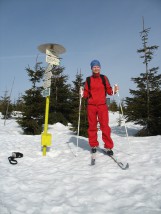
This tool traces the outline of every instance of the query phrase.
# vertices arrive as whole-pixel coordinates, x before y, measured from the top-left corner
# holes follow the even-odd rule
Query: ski
[[[123,163],[118,161],[116,157],[113,155],[108,155],[106,151],[103,149],[102,148],[103,153],[110,157],[122,170],[125,170],[129,168],[129,164],[128,163],[124,164]],[[94,149],[91,153],[91,164],[92,166],[96,164],[96,149]]]
[[[113,156],[108,155],[110,158],[114,160],[114,162],[116,162],[119,167],[123,170],[125,170],[129,168],[129,164],[128,163],[124,164],[121,162],[120,162]]]
[[[111,158],[122,170],[125,170],[129,168],[129,164],[128,163],[124,164],[123,163],[118,161],[117,158],[113,155],[108,155],[104,150],[103,148],[104,155],[105,154]]]

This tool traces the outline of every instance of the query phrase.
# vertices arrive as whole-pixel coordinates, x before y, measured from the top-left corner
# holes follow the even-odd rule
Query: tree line
[[[131,97],[127,97],[122,100],[122,104],[126,121],[127,122],[131,121],[142,126],[142,129],[137,134],[137,136],[146,136],[161,135],[161,74],[158,75],[159,67],[150,67],[150,63],[152,60],[155,52],[159,47],[156,45],[148,46],[148,37],[150,30],[150,28],[145,29],[143,24],[143,29],[141,33],[141,38],[143,47],[136,51],[139,53],[145,67],[145,71],[141,73],[139,77],[134,77],[131,79],[136,85],[136,89],[130,89]],[[4,96],[0,98],[0,111],[5,117],[9,118],[13,110],[20,111],[22,112],[22,117],[18,119],[18,123],[22,128],[25,134],[39,134],[43,131],[45,104],[45,99],[42,95],[43,87],[38,83],[42,82],[45,68],[41,66],[41,62],[36,62],[35,68],[31,69],[30,67],[25,68],[31,83],[31,88],[25,91],[24,95],[20,96],[16,102],[12,103],[6,91]],[[72,85],[68,83],[68,76],[64,74],[64,67],[58,66],[53,66],[51,71],[52,75],[51,91],[50,95],[49,124],[53,124],[59,122],[65,125],[72,123],[72,130],[77,133],[79,106],[79,88],[84,85],[83,76],[82,72],[77,72]],[[81,112],[81,118],[80,135],[87,137],[87,132],[88,124],[86,112],[86,100],[82,99]],[[120,111],[117,103],[113,100],[108,106],[110,111]],[[9,106],[8,112],[6,112],[8,104]],[[121,117],[118,122],[121,123]]]

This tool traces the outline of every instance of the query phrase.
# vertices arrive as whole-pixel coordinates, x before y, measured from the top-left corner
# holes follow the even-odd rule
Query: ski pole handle
[[[79,92],[79,93],[82,99],[84,93],[84,89],[81,85]]]
[[[113,88],[113,95],[117,93],[118,93],[119,89],[118,85],[116,83]]]

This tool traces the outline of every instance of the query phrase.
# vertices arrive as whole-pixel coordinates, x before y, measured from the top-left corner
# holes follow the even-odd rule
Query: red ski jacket
[[[100,76],[100,74],[96,74],[98,75],[92,75],[90,78],[90,90],[88,87],[87,80],[85,83],[84,92],[83,97],[88,99],[88,104],[91,105],[99,105],[106,104],[106,98],[105,89],[104,85]],[[106,92],[108,95],[112,95],[113,93],[113,91],[108,79],[106,76],[104,76],[106,84]]]

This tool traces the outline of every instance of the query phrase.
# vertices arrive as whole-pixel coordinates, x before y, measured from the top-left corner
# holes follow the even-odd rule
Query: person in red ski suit
[[[108,105],[107,107],[106,100],[106,94],[111,95],[115,94],[118,90],[118,86],[114,86],[114,93],[108,79],[106,76],[104,76],[105,80],[105,85],[104,85],[101,77],[100,76],[101,66],[99,61],[97,60],[93,60],[90,65],[91,65],[92,75],[90,78],[90,89],[86,79],[84,89],[82,92],[82,96],[87,99],[87,111],[88,123],[89,127],[88,128],[88,132],[89,144],[91,148],[91,151],[96,152],[96,148],[100,145],[97,139],[97,123],[99,120],[100,126],[100,128],[102,132],[102,139],[104,143],[104,147],[106,151],[109,155],[113,155],[113,153],[112,149],[114,146],[113,140],[111,138],[111,130],[109,126]]]

